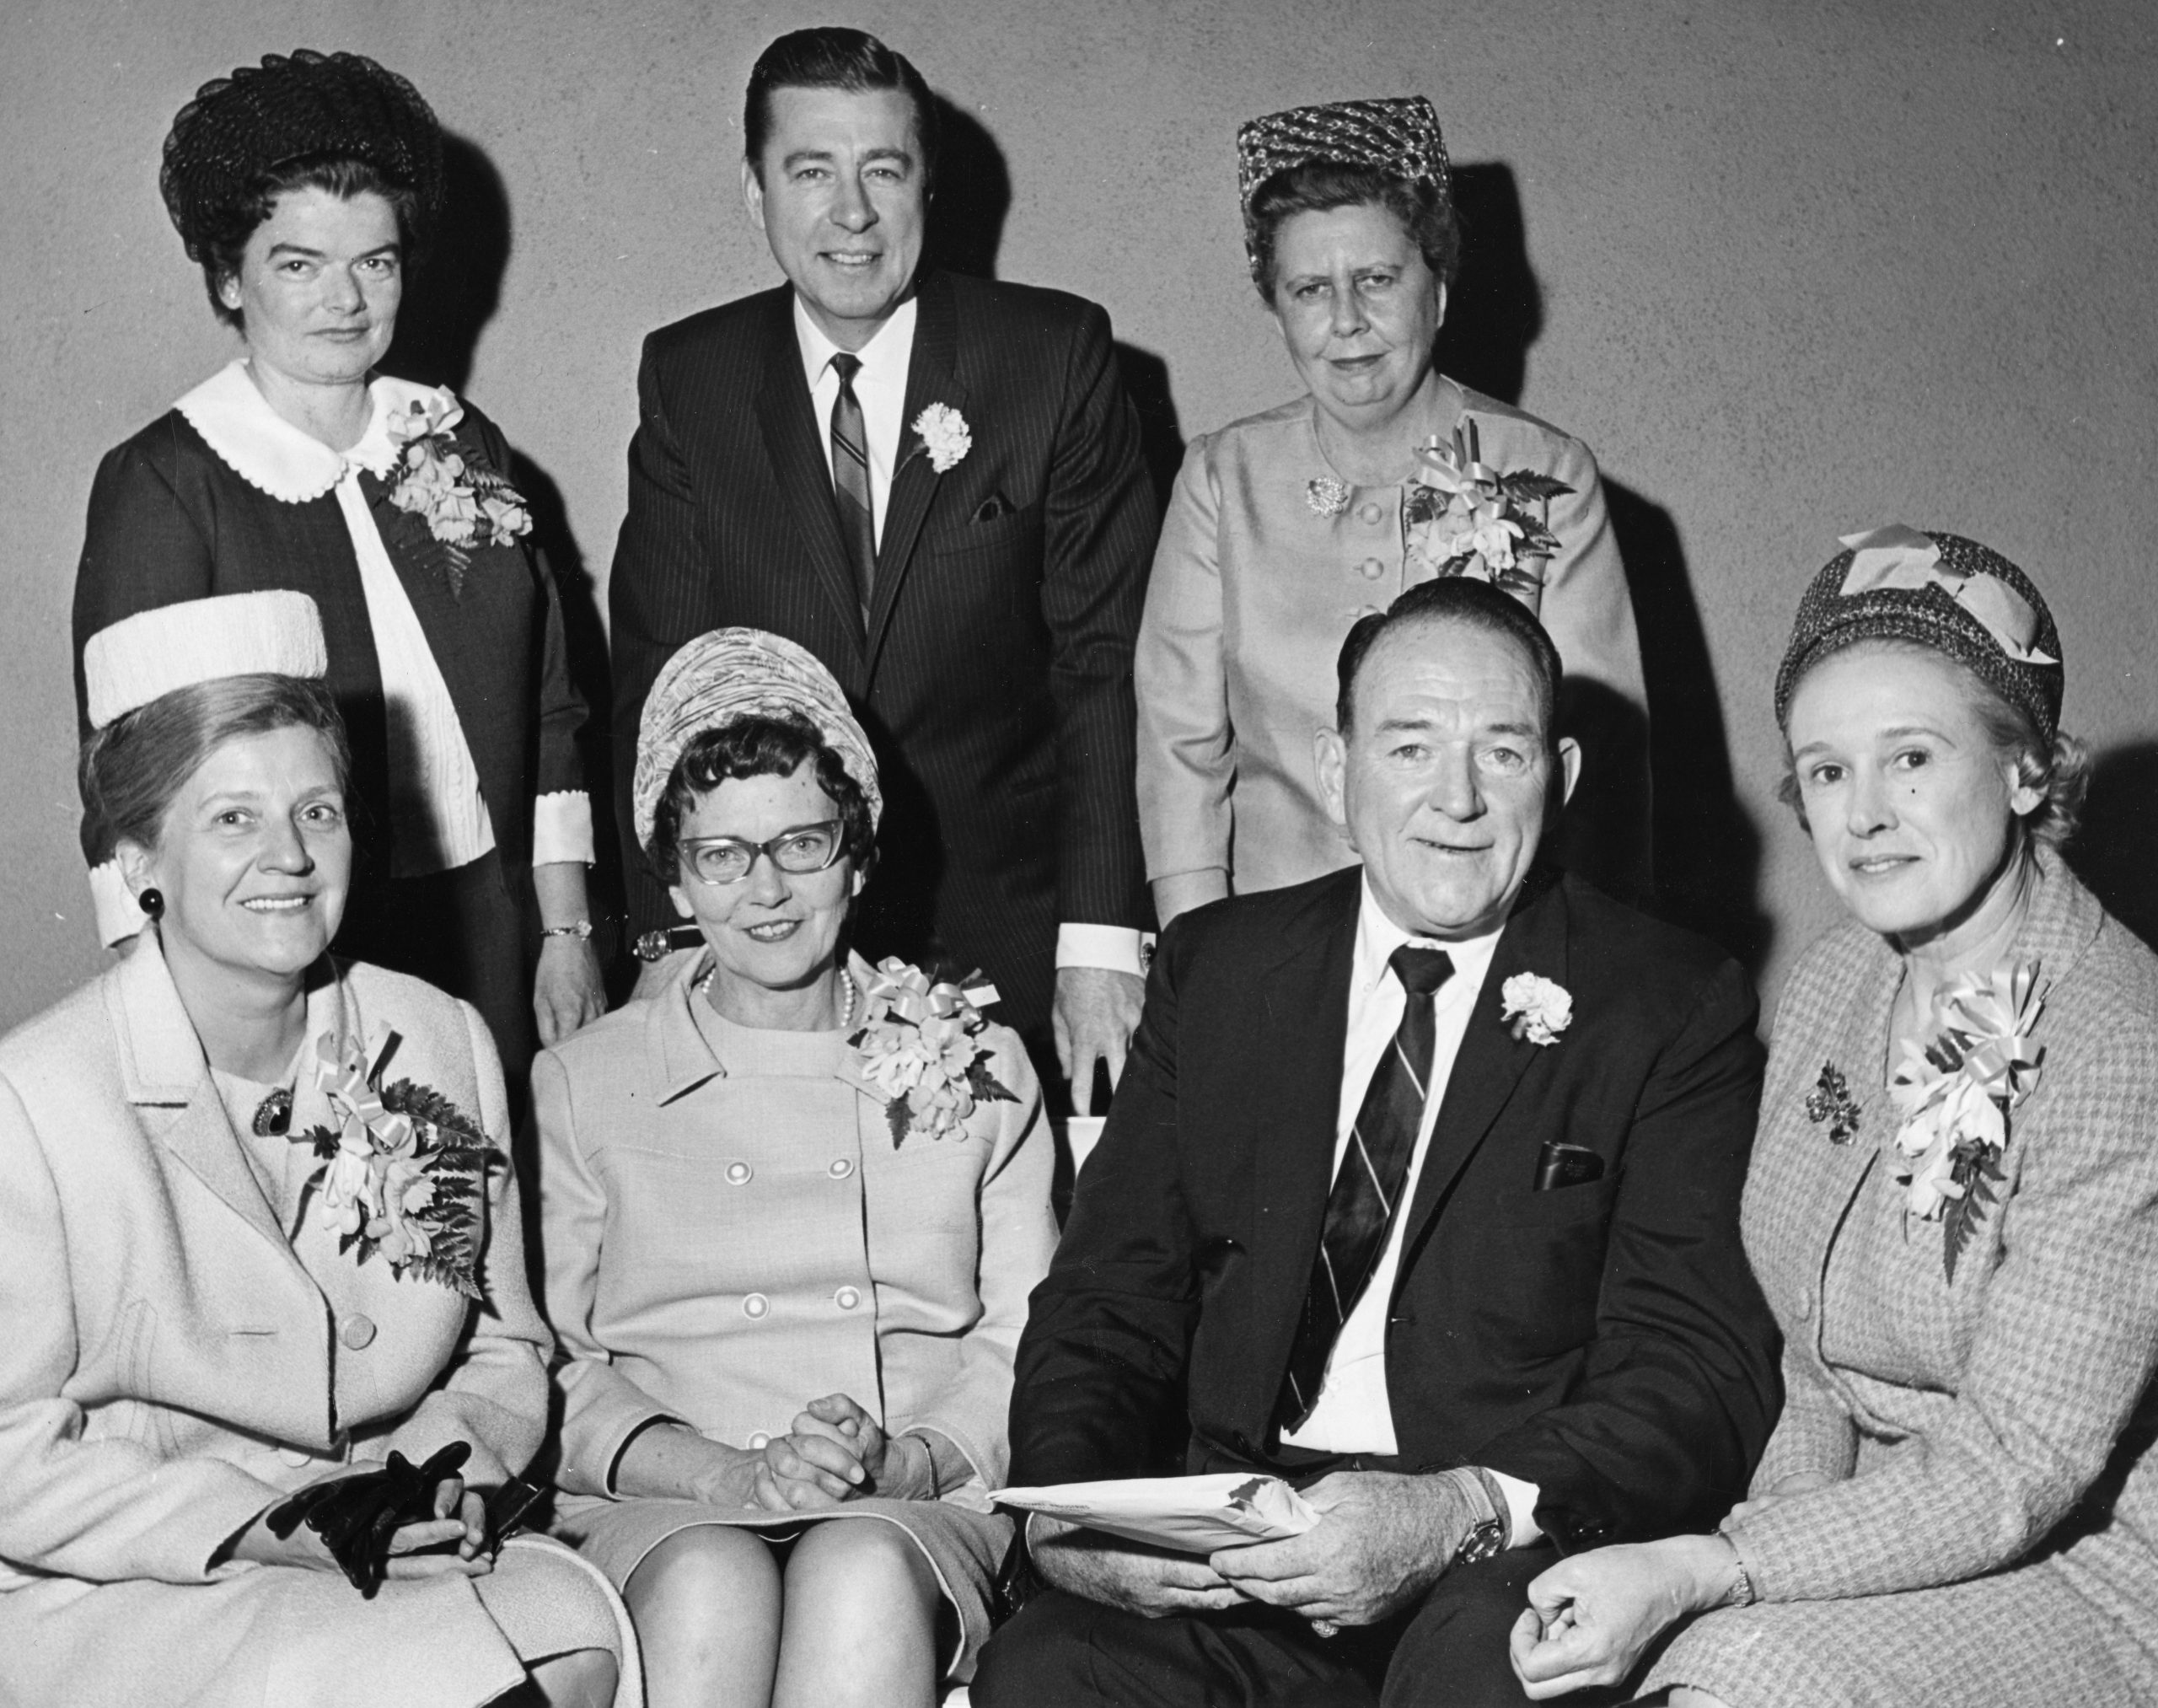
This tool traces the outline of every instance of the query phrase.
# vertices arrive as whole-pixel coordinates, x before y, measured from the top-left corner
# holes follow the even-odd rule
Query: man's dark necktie
[[[854,566],[858,595],[865,616],[869,608],[875,572],[877,551],[869,465],[863,412],[851,382],[862,365],[859,357],[842,352],[831,357],[830,366],[839,377],[839,389],[831,415],[830,446],[837,505],[843,535]]]
[[[1434,993],[1453,970],[1445,952],[1404,944],[1395,950],[1388,963],[1407,994],[1403,1017],[1390,1045],[1374,1071],[1329,1194],[1318,1256],[1275,1413],[1283,1433],[1302,1426],[1317,1404],[1330,1351],[1383,1253],[1422,1120],[1434,1050]]]

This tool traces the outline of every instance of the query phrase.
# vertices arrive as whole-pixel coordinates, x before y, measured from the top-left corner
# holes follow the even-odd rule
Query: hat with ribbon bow
[[[1825,565],[1804,594],[1775,683],[1774,706],[1780,727],[1787,726],[1790,701],[1801,676],[1817,659],[1865,640],[1888,640],[1925,647],[1957,660],[2028,716],[2043,740],[2050,744],[2057,732],[2064,682],[2059,636],[2044,598],[2016,565],[1983,545],[1958,535],[1893,524],[1841,539],[1842,551]]]

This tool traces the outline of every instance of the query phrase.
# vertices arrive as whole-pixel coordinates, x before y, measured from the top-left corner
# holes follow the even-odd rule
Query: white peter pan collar
[[[177,400],[174,407],[229,468],[268,496],[289,503],[308,502],[332,491],[352,465],[386,478],[400,449],[389,433],[389,421],[419,403],[433,416],[438,430],[455,426],[463,409],[448,389],[428,387],[388,376],[378,376],[368,387],[374,412],[363,438],[348,452],[336,452],[276,414],[248,374],[245,358],[240,357]]]

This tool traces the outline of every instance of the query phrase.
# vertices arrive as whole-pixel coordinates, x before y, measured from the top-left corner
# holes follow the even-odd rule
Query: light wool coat
[[[211,1560],[270,1503],[350,1461],[382,1460],[395,1448],[416,1462],[451,1439],[471,1442],[470,1481],[496,1482],[530,1459],[545,1430],[547,1331],[528,1295],[513,1179],[506,1167],[491,1172],[482,1307],[435,1283],[395,1278],[383,1261],[302,1264],[241,1149],[153,931],[124,962],[0,1041],[0,1700],[10,1703],[480,1703],[520,1680],[524,1668],[465,1579],[391,1586],[366,1603],[335,1575]],[[403,1035],[391,1075],[432,1086],[501,1136],[507,1112],[497,1055],[475,1011],[415,980],[362,964],[340,965],[309,995],[309,1032],[362,1038],[380,1021]],[[325,1112],[303,1075],[295,1129]]]
[[[1742,1217],[1747,1249],[1785,1335],[1785,1410],[1754,1478],[1757,1494],[1801,1471],[1832,1482],[1745,1520],[1733,1533],[1763,1604],[1710,1614],[1678,1637],[1651,1678],[1702,1687],[1735,1707],[2016,1708],[2029,1702],[2158,1702],[2158,1398],[2149,1391],[2158,1362],[2158,963],[2049,852],[2013,957],[2038,961],[2045,1007],[2031,1037],[2045,1052],[2037,1088],[2010,1115],[2000,1195],[1947,1282],[1938,1222],[1903,1222],[1905,1189],[1890,1175],[1898,1116],[1887,1093],[1889,1017],[1904,969],[1883,940],[1851,924],[1812,947],[1790,978],[1779,1013]],[[1839,1146],[1806,1109],[1826,1062],[1842,1072],[1860,1109],[1856,1135]]]

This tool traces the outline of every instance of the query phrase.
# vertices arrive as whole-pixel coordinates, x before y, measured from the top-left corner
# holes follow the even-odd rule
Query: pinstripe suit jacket
[[[1131,658],[1157,524],[1132,409],[1116,373],[1109,320],[1100,308],[1060,293],[935,273],[921,282],[904,420],[938,401],[960,411],[973,431],[971,452],[941,476],[917,449],[894,478],[866,627],[859,608],[792,325],[791,288],[783,287],[699,314],[651,336],[644,347],[628,504],[610,580],[618,796],[637,929],[673,921],[664,895],[634,845],[629,801],[639,717],[649,683],[678,647],[717,626],[749,625],[788,636],[820,657],[848,692],[876,742],[887,804],[878,873],[865,898],[860,930],[866,950],[919,960],[941,951],[988,970],[1004,992],[1003,1017],[1023,1031],[1046,1018],[1059,921],[1138,926],[1145,900],[1136,815]]]
[[[2038,1086],[2011,1117],[2000,1195],[1947,1284],[1936,1225],[1869,1238],[1870,1223],[1893,1212],[1901,1190],[1882,1178],[1897,1117],[1884,1088],[1888,1018],[1903,968],[1883,940],[1851,924],[1815,943],[1791,976],[1779,1014],[1742,1218],[1747,1249],[1785,1338],[1786,1409],[1755,1478],[1760,1490],[1802,1469],[1827,1473],[1836,1484],[1746,1520],[1739,1540],[1761,1598],[1774,1602],[1881,1596],[1956,1582],[2019,1565],[2063,1571],[2101,1614],[2145,1633],[2158,1601],[2158,1401],[2148,1391],[2158,1360],[2158,963],[2054,857],[2044,853],[2039,886],[2014,954],[2039,959],[2046,1004],[2032,1038],[2046,1052]],[[1843,1069],[1861,1109],[1857,1136],[1840,1147],[1804,1111],[1825,1060]],[[1925,1597],[1907,1597],[1913,1640],[1925,1635]],[[1989,1638],[2005,1649],[2047,1641],[2029,1630]],[[1848,1252],[1855,1242],[1874,1254],[1855,1277]]]

